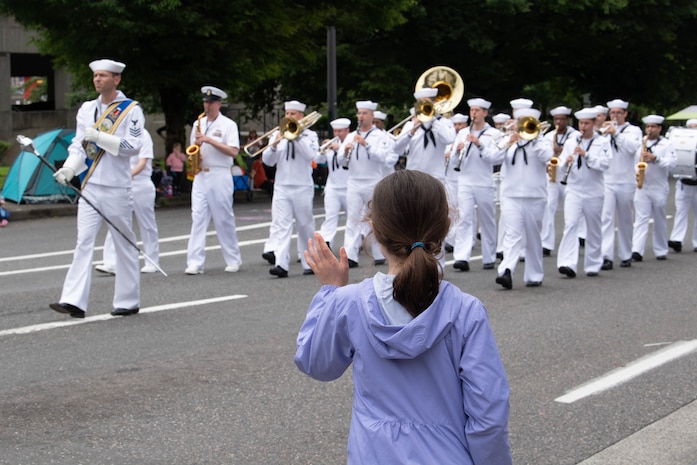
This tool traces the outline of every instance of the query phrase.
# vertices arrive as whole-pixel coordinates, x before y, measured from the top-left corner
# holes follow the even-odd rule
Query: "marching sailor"
[[[121,74],[126,65],[110,59],[100,59],[90,63],[95,89],[99,94],[99,98],[83,103],[76,116],[76,134],[68,149],[69,155],[64,165],[53,174],[57,182],[67,185],[74,176],[86,171],[82,184],[82,197],[78,203],[77,228],[77,242],[72,262],[65,279],[60,300],[50,304],[50,309],[78,318],[84,318],[88,304],[91,279],[91,267],[96,237],[102,225],[103,217],[83,199],[88,198],[114,225],[107,225],[113,236],[116,255],[116,273],[112,315],[123,316],[138,313],[140,305],[140,284],[138,252],[120,233],[111,229],[115,227],[134,244],[136,240],[132,227],[133,203],[131,193],[131,175],[130,158],[139,154],[143,142],[144,116],[138,102],[129,99],[117,88],[121,80]]]
[[[675,167],[676,161],[676,154],[672,143],[660,134],[665,117],[651,114],[641,119],[645,125],[645,137],[636,152],[635,161],[637,168],[637,181],[641,175],[638,164],[643,161],[644,168],[642,188],[637,188],[634,196],[635,218],[632,242],[632,259],[637,262],[642,261],[648,234],[649,220],[653,218],[653,250],[657,260],[666,260],[668,251],[668,242],[666,212],[666,203],[669,190],[669,171]]]
[[[187,265],[185,271],[186,275],[195,275],[204,273],[206,232],[212,218],[225,263],[225,272],[237,272],[242,262],[236,231],[235,218],[233,210],[233,197],[234,191],[231,169],[240,147],[238,127],[235,122],[221,113],[222,101],[228,95],[220,89],[212,86],[203,86],[202,90],[204,112],[192,126],[190,144],[199,146],[201,160],[200,165],[201,171],[195,175],[191,195],[191,209],[192,223],[191,232],[187,247]]]

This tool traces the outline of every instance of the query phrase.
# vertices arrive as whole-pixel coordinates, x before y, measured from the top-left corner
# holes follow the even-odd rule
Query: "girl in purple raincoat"
[[[450,223],[444,186],[429,174],[406,170],[387,175],[375,188],[368,217],[374,234],[389,262],[388,274],[380,273],[357,284],[348,285],[348,257],[342,247],[338,261],[319,234],[310,239],[306,259],[322,285],[312,302],[298,336],[295,362],[301,371],[320,381],[337,380],[353,362],[354,400],[348,447],[348,464],[450,464],[507,465],[512,463],[508,436],[509,386],[484,306],[480,301],[443,280],[439,257]]]

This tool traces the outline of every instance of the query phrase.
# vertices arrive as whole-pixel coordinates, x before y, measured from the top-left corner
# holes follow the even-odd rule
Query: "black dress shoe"
[[[540,281],[532,281],[526,283],[526,287],[537,287],[541,286],[542,282]]]
[[[577,239],[579,240],[579,246],[580,248],[584,248],[585,246],[585,240],[586,239],[582,238]]]
[[[608,259],[604,259],[603,263],[601,267],[602,270],[612,270],[613,268],[613,261]]]
[[[374,266],[378,266],[383,265],[387,262],[386,261],[385,259],[376,259],[378,260],[374,260]]]
[[[525,258],[526,257],[522,256],[520,257],[519,258],[519,262],[521,263],[525,263]]]
[[[272,275],[276,276],[280,278],[284,278],[288,277],[288,271],[279,266],[270,269],[269,272]]]
[[[620,267],[627,268],[627,267],[631,267],[631,259],[627,259],[629,260],[622,260],[620,264]]]
[[[454,266],[453,264],[454,269],[456,269],[462,271],[469,271],[470,267],[469,268],[469,263],[466,261],[455,261]]]
[[[560,273],[565,275],[570,278],[574,278],[576,277],[576,273],[569,267],[565,266],[559,267],[559,269]]]
[[[666,254],[661,256],[657,256],[656,259],[659,260],[666,260],[667,258]]]
[[[313,275],[314,273],[312,269],[304,269],[303,271],[303,275]]]
[[[136,314],[139,312],[139,308],[128,309],[122,308],[115,308],[111,313],[112,316],[127,316]]]
[[[501,285],[506,289],[512,289],[512,282],[511,273],[510,269],[507,268],[504,272],[504,274],[500,276],[497,277],[495,281],[496,283]]]
[[[682,251],[682,243],[678,241],[669,241],[668,244],[668,246],[678,253]]]
[[[486,270],[491,270],[495,268],[495,263],[491,262],[493,263],[484,263],[483,265],[483,269]]]
[[[591,277],[595,277],[599,275],[599,273],[597,272],[588,272],[587,271],[586,276]]]
[[[452,253],[454,251],[454,247],[451,245],[446,243],[445,248],[446,253]]]
[[[503,252],[496,252],[496,258],[499,260],[503,260],[504,257]]]
[[[632,252],[632,260],[637,262],[641,262],[643,260],[643,256],[637,252]]]
[[[546,248],[544,248],[542,249],[543,253],[543,257],[546,257],[551,256],[551,250]]]
[[[54,302],[48,306],[55,311],[60,313],[67,314],[74,318],[85,318],[85,311],[71,304],[65,303]]]
[[[269,264],[275,265],[276,260],[275,253],[272,251],[268,252],[264,252],[262,255],[262,259],[263,258],[269,262]]]
[[[358,266],[358,262],[354,261],[355,260],[348,259],[348,262],[349,268],[357,268]]]

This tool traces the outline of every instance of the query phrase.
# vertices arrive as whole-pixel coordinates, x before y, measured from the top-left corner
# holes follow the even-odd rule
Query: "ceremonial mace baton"
[[[78,197],[83,200],[91,207],[117,232],[147,260],[151,264],[161,273],[166,277],[168,277],[164,270],[145,253],[123,232],[101,211],[86,197],[82,194],[80,190],[70,183],[66,186],[73,190]],[[21,135],[17,135],[16,139],[22,148],[23,150],[31,152],[46,166],[54,173],[58,171],[54,165],[49,162],[46,158],[37,151],[31,138]]]

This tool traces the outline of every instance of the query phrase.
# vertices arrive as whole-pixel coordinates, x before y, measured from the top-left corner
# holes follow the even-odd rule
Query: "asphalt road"
[[[110,318],[113,277],[93,274],[88,318],[82,322],[51,311],[47,304],[58,299],[75,240],[75,217],[61,217],[12,222],[0,235],[0,464],[345,464],[352,391],[350,372],[331,384],[317,382],[299,373],[292,362],[297,331],[318,284],[313,276],[302,276],[300,264],[292,263],[289,279],[278,279],[268,274],[268,265],[260,256],[270,220],[270,202],[264,197],[251,202],[237,200],[235,209],[244,263],[239,273],[226,273],[215,235],[209,236],[205,275],[184,275],[186,239],[191,225],[188,208],[159,209],[157,215],[161,241],[161,264],[170,276],[142,275],[142,313],[134,317]],[[475,257],[469,273],[454,272],[448,264],[445,277],[486,304],[512,388],[510,432],[515,464],[546,465],[589,463],[697,465],[697,438],[694,426],[685,436],[642,434],[667,424],[680,428],[678,416],[697,399],[697,351],[691,350],[604,390],[565,404],[557,399],[578,387],[634,362],[645,367],[644,358],[680,347],[678,341],[696,342],[695,275],[697,256],[688,245],[681,254],[670,253],[667,261],[657,262],[649,248],[644,262],[591,277],[568,279],[557,273],[555,257],[544,258],[546,277],[541,288],[524,288],[520,263],[511,292],[494,283],[495,272],[481,270],[481,261]],[[360,268],[350,270],[353,283],[376,272],[364,256]],[[644,453],[633,447],[618,448],[634,438],[649,446]],[[659,452],[649,441],[657,441],[670,452]],[[322,215],[321,199],[317,199],[315,213]],[[102,259],[100,250],[94,256],[96,265]],[[645,461],[628,457],[639,453]]]

